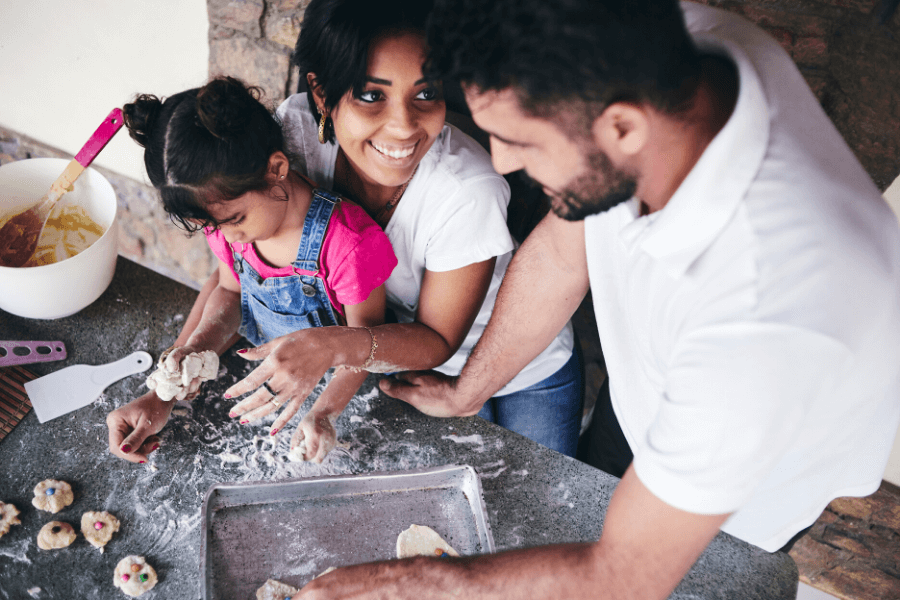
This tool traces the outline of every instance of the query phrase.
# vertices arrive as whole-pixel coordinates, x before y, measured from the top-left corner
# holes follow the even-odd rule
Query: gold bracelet
[[[371,346],[369,355],[365,361],[361,366],[353,368],[355,372],[360,372],[368,369],[374,361],[374,357],[377,346],[378,347],[374,333],[369,327],[361,327],[368,332],[371,338]]]

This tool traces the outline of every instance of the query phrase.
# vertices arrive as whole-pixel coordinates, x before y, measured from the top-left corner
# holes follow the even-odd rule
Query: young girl
[[[280,124],[258,100],[258,91],[228,76],[164,100],[145,94],[123,108],[130,135],[145,148],[145,163],[151,183],[158,189],[165,209],[175,223],[190,232],[202,230],[221,263],[201,292],[180,335],[164,361],[167,370],[178,371],[180,362],[189,354],[210,350],[220,354],[241,335],[258,345],[306,328],[340,325],[365,331],[384,322],[385,282],[397,262],[386,235],[360,207],[310,183],[304,176],[290,169]],[[320,462],[336,443],[333,423],[367,375],[368,360],[338,369],[294,434],[292,445],[304,459]],[[154,390],[109,414],[110,451],[128,460],[141,462],[159,445],[158,433],[169,417],[173,403],[162,401]],[[275,382],[264,382],[251,397],[265,403],[267,410],[242,414],[241,423],[248,423],[282,405],[287,398]]]

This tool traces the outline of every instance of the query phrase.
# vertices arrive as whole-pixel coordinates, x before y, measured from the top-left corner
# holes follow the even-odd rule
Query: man
[[[870,494],[878,487],[900,416],[900,239],[894,217],[816,101],[787,55],[769,36],[739,17],[708,7],[657,0],[444,0],[436,10],[430,41],[436,70],[461,79],[474,121],[490,135],[494,167],[501,173],[523,169],[551,196],[553,210],[522,245],[508,271],[490,323],[457,381],[432,374],[410,374],[382,382],[382,389],[432,415],[456,414],[490,396],[557,333],[591,288],[609,379],[609,410],[599,412],[608,422],[592,424],[592,456],[622,472],[598,542],[535,548],[461,561],[418,560],[351,567],[319,580],[297,597],[620,598],[665,598],[720,529],[774,552],[813,522],[833,497]]]

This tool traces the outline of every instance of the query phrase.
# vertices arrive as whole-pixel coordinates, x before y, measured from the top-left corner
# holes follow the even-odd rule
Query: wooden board
[[[14,366],[0,369],[0,441],[8,435],[13,429],[28,413],[33,408],[24,388],[25,383],[36,378],[37,375],[21,367]]]

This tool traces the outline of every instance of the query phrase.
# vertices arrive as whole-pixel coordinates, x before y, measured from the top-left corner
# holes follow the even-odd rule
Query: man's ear
[[[596,118],[592,126],[592,133],[595,143],[610,155],[622,159],[632,158],[641,152],[647,145],[649,136],[649,114],[639,105],[622,102],[616,102],[607,107],[601,115]]]
[[[306,76],[308,87],[313,93],[317,108],[320,114],[323,114],[325,103],[325,95],[323,87],[318,82],[315,73],[309,72]]]

